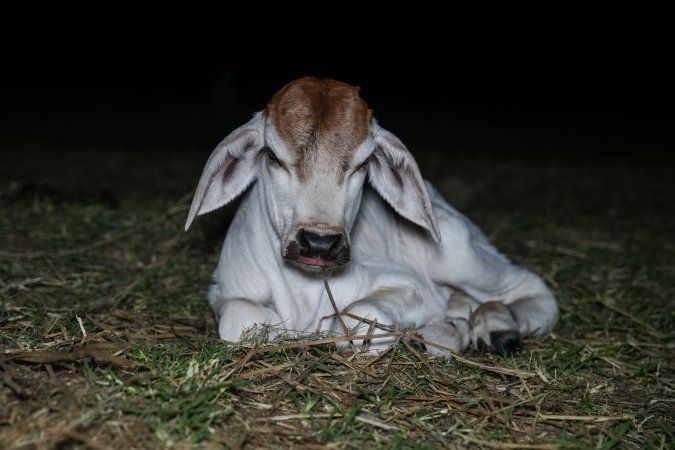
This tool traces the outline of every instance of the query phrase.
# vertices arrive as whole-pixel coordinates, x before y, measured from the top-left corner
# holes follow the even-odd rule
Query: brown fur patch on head
[[[301,176],[305,169],[307,159],[313,159],[312,154],[324,152],[337,162],[343,171],[347,169],[354,150],[366,139],[372,114],[364,100],[360,98],[358,88],[345,83],[329,79],[323,80],[310,77],[305,77],[291,82],[274,95],[264,112],[271,120],[283,141],[292,153]]]

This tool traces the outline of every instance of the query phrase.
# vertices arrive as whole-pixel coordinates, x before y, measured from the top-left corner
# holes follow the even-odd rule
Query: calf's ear
[[[373,128],[375,147],[368,168],[369,182],[385,201],[401,216],[427,230],[438,244],[441,237],[431,204],[429,195],[416,162],[412,155],[402,142],[392,133],[380,127],[377,123],[373,121]]]
[[[256,157],[258,150],[264,146],[263,131],[263,119],[261,113],[257,113],[249,122],[236,129],[217,146],[210,156],[205,166],[192,202],[185,226],[186,232],[196,216],[210,212],[227,204],[240,195],[257,177],[256,166]]]

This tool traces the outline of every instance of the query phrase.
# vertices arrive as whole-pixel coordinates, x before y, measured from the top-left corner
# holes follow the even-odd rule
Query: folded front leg
[[[231,299],[220,299],[216,302],[211,302],[218,322],[218,327],[220,338],[227,341],[234,342],[238,341],[244,331],[255,325],[274,325],[278,326],[283,322],[275,311],[256,302],[247,299],[239,298],[233,298]],[[269,338],[271,339],[276,336],[276,332],[272,328]]]
[[[352,341],[357,349],[375,353],[385,350],[395,341],[397,337],[386,337],[378,338],[377,335],[389,333],[389,329],[375,326],[371,331],[371,322],[386,325],[393,325],[398,329],[404,329],[415,323],[415,318],[411,311],[415,311],[422,303],[420,295],[416,289],[409,287],[393,287],[380,289],[362,299],[351,304],[344,310],[352,315],[350,316],[343,315],[343,320],[349,331],[350,335],[365,335],[370,330],[374,338],[365,340],[361,339]],[[334,326],[335,331],[340,334],[345,334],[337,320]],[[349,348],[350,342],[343,342],[338,345],[343,348]],[[370,323],[358,318],[367,319]]]

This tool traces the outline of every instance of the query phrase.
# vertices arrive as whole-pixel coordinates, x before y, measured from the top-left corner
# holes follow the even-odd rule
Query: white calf
[[[555,298],[538,276],[511,263],[492,246],[478,228],[448,204],[430,184],[423,181],[415,160],[398,138],[378,125],[355,87],[336,81],[305,78],[291,82],[275,95],[265,109],[222,141],[209,158],[199,183],[186,224],[186,231],[195,217],[221,207],[249,189],[228,231],[208,299],[218,320],[221,339],[235,341],[252,324],[269,323],[285,329],[303,331],[322,329],[341,330],[336,320],[320,320],[334,314],[322,281],[328,278],[338,308],[354,315],[396,325],[399,329],[415,326],[426,339],[462,352],[472,343],[481,350],[511,352],[519,348],[521,336],[540,336],[550,331],[559,317]],[[355,334],[364,331],[367,326],[352,317],[345,320]],[[387,339],[374,339],[370,349],[376,351],[388,345]],[[443,354],[429,347],[430,353]]]

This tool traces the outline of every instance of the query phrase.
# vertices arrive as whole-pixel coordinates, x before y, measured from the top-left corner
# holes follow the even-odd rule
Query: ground
[[[656,159],[514,155],[450,155],[438,148],[418,157],[423,172],[453,204],[474,220],[509,258],[541,274],[557,295],[561,309],[560,324],[549,337],[526,341],[522,352],[510,357],[470,353],[448,360],[427,357],[415,330],[398,330],[398,344],[376,358],[337,352],[332,338],[315,335],[264,343],[259,330],[237,347],[220,341],[205,296],[231,209],[200,219],[188,234],[182,227],[205,154],[186,156],[188,149],[129,151],[61,147],[52,151],[24,144],[0,155],[0,448],[7,448],[355,448],[598,448],[674,448],[675,374],[673,353],[675,265],[672,167]]]

